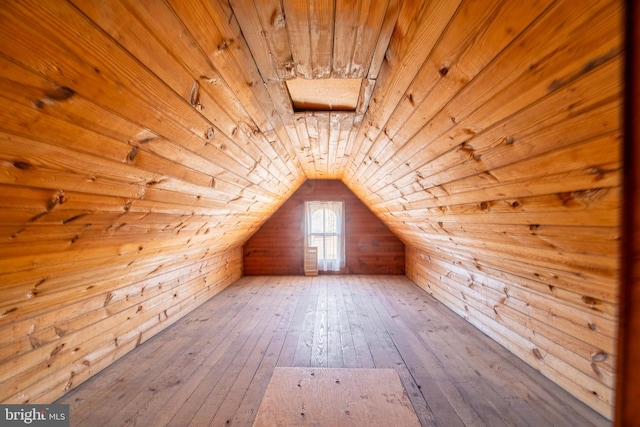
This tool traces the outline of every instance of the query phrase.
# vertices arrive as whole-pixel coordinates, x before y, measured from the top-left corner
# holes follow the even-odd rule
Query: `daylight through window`
[[[306,246],[318,247],[318,271],[339,271],[345,265],[344,242],[344,202],[327,202],[313,201],[305,203],[306,213]]]

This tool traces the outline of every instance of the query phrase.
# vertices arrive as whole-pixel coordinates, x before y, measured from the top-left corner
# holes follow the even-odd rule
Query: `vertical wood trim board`
[[[623,259],[621,279],[620,302],[619,343],[620,360],[617,366],[617,379],[615,417],[615,426],[640,426],[640,347],[640,271],[640,132],[640,82],[638,77],[640,73],[640,29],[637,24],[640,19],[640,6],[635,2],[627,2],[627,45],[628,59],[626,63],[626,73],[627,91],[625,125],[626,136],[623,156],[624,162],[625,208],[623,214],[623,225],[626,230],[623,234]]]
[[[335,180],[308,180],[283,205],[248,241],[244,246],[243,266],[245,275],[304,275],[304,202],[313,200],[322,201],[345,201],[346,251],[346,270],[351,274],[404,274],[404,245],[342,182]]]

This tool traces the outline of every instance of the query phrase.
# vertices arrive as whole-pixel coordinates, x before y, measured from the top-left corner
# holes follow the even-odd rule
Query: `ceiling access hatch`
[[[307,111],[355,111],[358,101],[362,79],[340,79],[336,78],[318,79],[307,79],[298,78],[285,81],[292,101],[294,111],[298,112]]]

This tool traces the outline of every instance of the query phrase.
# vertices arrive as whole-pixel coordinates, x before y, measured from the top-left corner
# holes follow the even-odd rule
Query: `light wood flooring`
[[[404,276],[372,276],[264,277],[243,277],[191,313],[67,394],[57,402],[70,404],[71,426],[250,426],[275,366],[369,368],[394,368],[399,375],[422,425],[427,426],[602,426],[611,424],[442,305]]]

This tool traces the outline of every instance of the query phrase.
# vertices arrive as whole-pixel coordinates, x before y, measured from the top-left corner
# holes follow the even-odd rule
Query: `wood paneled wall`
[[[270,101],[235,21],[227,16],[230,10],[228,2],[46,1],[3,2],[0,16],[0,402],[49,402],[160,330],[242,275],[242,246],[248,237],[305,179],[298,161],[288,146],[288,137],[279,118],[271,113]]]
[[[244,274],[249,275],[269,274],[274,275],[304,275],[303,264],[304,234],[304,202],[315,200],[345,201],[346,249],[346,273],[355,274],[404,274],[405,258],[404,244],[341,182],[336,180],[309,180],[304,183],[292,196],[249,240],[244,247]]]
[[[622,116],[624,96],[624,8],[621,1],[543,1],[430,2],[404,3],[370,105],[346,165],[343,181],[407,244],[407,276],[500,343],[608,418],[612,417],[617,352],[616,341],[620,273]]]
[[[582,277],[559,266],[551,266],[549,261],[532,266],[516,255],[495,256],[481,251],[467,255],[461,251],[454,255],[449,249],[439,249],[407,247],[407,276],[462,317],[599,412],[611,418],[615,377],[617,327],[616,322],[617,308],[613,293],[607,294],[606,278],[585,270]]]
[[[76,251],[7,258],[0,260],[3,281],[0,311],[0,401],[8,403],[27,403],[50,402],[165,328],[221,290],[241,277],[241,247],[206,247],[185,242],[143,241],[137,244],[111,245],[105,235],[103,244]]]
[[[117,329],[118,345],[151,328],[142,317],[182,311],[200,279],[222,284],[241,274],[241,246],[309,178],[338,178],[408,246],[407,272],[413,280],[604,415],[611,416],[615,334],[620,276],[621,149],[625,51],[622,0],[448,1],[290,0],[44,1],[24,0],[3,3],[0,12],[0,326],[3,337],[0,384],[10,401],[46,401],[96,367],[89,355],[100,351],[112,358],[96,329],[114,329],[121,320],[128,330]],[[294,77],[328,77],[363,77],[359,104],[354,113],[293,112],[284,80]],[[350,251],[350,272],[401,272],[400,250],[380,230]],[[134,285],[147,299],[148,280],[178,285],[174,272],[197,267],[193,281],[147,304],[108,306]],[[29,370],[14,375],[17,363]],[[290,229],[285,220],[275,234]],[[261,250],[273,249],[267,238]],[[387,248],[386,260],[376,258]]]

